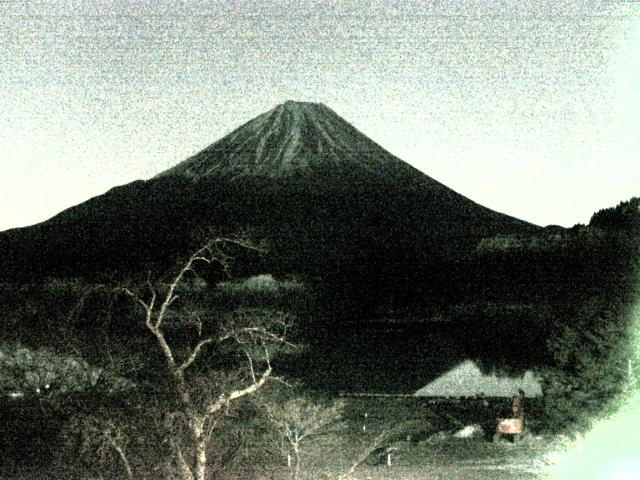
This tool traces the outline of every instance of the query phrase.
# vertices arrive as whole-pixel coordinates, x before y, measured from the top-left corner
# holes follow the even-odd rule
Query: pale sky
[[[64,209],[121,184],[150,177],[192,155],[246,121],[288,99],[324,103],[392,153],[476,202],[534,223],[568,225],[587,222],[594,211],[640,194],[640,2],[629,0],[500,0],[362,1],[46,0],[0,0],[0,230],[40,222]]]

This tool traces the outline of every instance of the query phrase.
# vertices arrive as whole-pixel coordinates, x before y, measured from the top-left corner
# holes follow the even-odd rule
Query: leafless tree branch
[[[217,400],[206,408],[206,413],[210,415],[215,413],[221,409],[226,404],[227,404],[233,400],[246,396],[255,392],[264,385],[269,378],[272,372],[272,368],[270,363],[257,381],[245,388],[232,391],[229,395],[224,394],[219,396]]]
[[[388,436],[388,432],[383,432],[375,438],[372,442],[357,458],[354,462],[349,469],[344,472],[337,477],[338,480],[346,480],[350,478],[353,474],[358,466],[364,462],[371,453],[378,448],[385,441]]]
[[[208,338],[199,342],[194,348],[191,352],[190,356],[178,367],[178,370],[182,372],[188,368],[197,358],[202,348],[206,345],[213,342],[213,338]]]

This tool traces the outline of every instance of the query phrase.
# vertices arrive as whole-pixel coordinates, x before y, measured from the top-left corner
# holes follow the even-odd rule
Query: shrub
[[[550,339],[548,344],[554,363],[543,372],[544,411],[548,429],[552,431],[582,431],[588,429],[595,418],[606,413],[613,405],[613,401],[622,393],[629,378],[632,346],[630,340],[630,329],[626,321],[626,316],[617,308],[610,307],[588,321],[584,320],[574,325],[563,325],[557,334]]]

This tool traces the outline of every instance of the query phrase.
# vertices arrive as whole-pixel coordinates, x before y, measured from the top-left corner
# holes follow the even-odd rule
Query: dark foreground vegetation
[[[298,397],[282,403],[286,413],[284,419],[298,427],[301,433],[313,432],[300,441],[298,460],[281,429],[276,428],[271,418],[255,405],[234,412],[233,421],[242,423],[241,427],[221,426],[212,444],[221,455],[211,465],[211,478],[245,479],[249,478],[290,479],[297,467],[296,478],[423,478],[478,478],[537,478],[536,469],[545,467],[545,455],[553,445],[551,437],[525,433],[514,445],[507,440],[491,442],[477,427],[483,416],[479,405],[451,400],[433,404],[427,399],[397,398],[333,398],[308,392],[304,401]],[[85,459],[63,458],[51,450],[67,448],[65,444],[55,445],[56,429],[50,429],[52,443],[39,446],[51,452],[44,458],[33,457],[3,464],[3,478],[127,478],[127,474],[116,452],[89,450]],[[140,443],[130,442],[127,449],[137,478],[142,469]],[[490,409],[504,409],[505,399],[495,399]],[[33,444],[13,444],[15,450],[32,451]],[[532,405],[531,424],[539,420],[539,409]],[[163,478],[158,468],[146,478]],[[57,427],[64,429],[65,420],[61,418]],[[291,469],[287,465],[287,455],[291,455]],[[253,417],[240,417],[248,414],[249,408]],[[40,415],[32,411],[36,422]],[[35,438],[43,433],[31,432]],[[23,432],[15,437],[27,438]],[[386,465],[390,454],[391,467]],[[15,418],[6,424],[16,424]],[[147,462],[155,463],[152,456]],[[304,412],[304,419],[297,416]],[[256,403],[265,401],[255,398]]]
[[[211,264],[227,268],[243,249],[262,254],[262,247],[248,239],[211,237],[167,273],[89,281],[85,279],[49,279],[38,282],[3,284],[1,293],[3,330],[0,347],[2,411],[1,470],[5,478],[46,478],[244,478],[345,478],[362,475],[399,478],[437,473],[444,478],[464,478],[464,461],[530,454],[539,435],[586,429],[592,419],[606,412],[638,371],[631,352],[629,315],[634,293],[638,250],[639,200],[633,200],[595,214],[589,225],[525,235],[486,238],[468,256],[435,263],[428,284],[402,292],[399,288],[378,304],[344,276],[260,275],[217,282],[205,281]],[[527,422],[529,441],[511,448],[487,442],[491,419],[504,403],[492,400],[488,409],[473,401],[440,403],[424,399],[344,398],[339,390],[393,392],[416,390],[461,358],[474,358],[487,370],[517,371],[533,367],[542,377],[544,396],[540,403],[529,403]],[[440,468],[453,458],[462,471],[449,476]],[[459,438],[452,434],[474,424],[473,428]],[[390,454],[396,471],[384,470]],[[528,470],[519,476],[492,478],[530,478]],[[437,358],[419,352],[437,350]]]

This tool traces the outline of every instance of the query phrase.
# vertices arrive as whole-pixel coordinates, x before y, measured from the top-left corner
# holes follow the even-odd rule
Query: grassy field
[[[416,444],[396,444],[398,450],[391,467],[383,465],[375,466],[365,464],[358,467],[354,472],[353,478],[374,480],[381,479],[418,479],[422,480],[433,479],[526,479],[543,478],[544,466],[541,459],[546,451],[542,443],[535,447],[530,442],[514,445],[502,442],[495,444],[487,443],[480,439],[462,439],[446,438],[436,443],[427,441]]]
[[[483,436],[482,428],[490,424],[490,417],[508,406],[509,399],[489,399],[489,407],[474,399],[456,401],[406,397],[340,397],[345,402],[344,421],[338,433],[321,436],[304,446],[302,451],[303,467],[300,480],[338,479],[356,463],[349,478],[363,480],[399,479],[424,480],[444,479],[477,480],[528,479],[543,478],[550,454],[558,448],[558,440],[526,431],[513,443],[506,440],[493,441],[491,430]],[[275,456],[270,466],[258,466],[246,461],[234,464],[228,471],[210,475],[215,480],[245,480],[254,479],[269,480],[290,479],[291,475],[286,466],[286,455]],[[86,472],[72,472],[64,465],[53,464],[36,468],[23,465],[19,468],[1,471],[0,478],[20,480],[33,479],[57,479],[124,478],[117,473],[97,475]],[[530,403],[529,410],[533,426],[540,421],[536,416],[535,403]],[[391,451],[391,466],[386,465],[388,451]],[[365,459],[362,452],[372,451]]]
[[[393,457],[393,465],[389,467],[364,463],[357,466],[349,479],[354,480],[379,480],[386,479],[409,480],[481,480],[534,479],[545,478],[545,457],[551,449],[551,445],[543,442],[529,442],[513,445],[504,443],[490,444],[474,439],[451,439],[435,443],[425,442],[415,445],[399,445],[398,454]],[[60,465],[52,465],[51,468],[24,468],[11,472],[5,472],[0,478],[13,480],[108,479],[119,479],[125,476],[93,475],[86,473],[72,472]],[[300,475],[300,480],[338,479],[350,466],[343,461],[332,464],[331,452],[327,452],[321,466],[312,461]],[[254,469],[248,469],[246,474],[238,472],[212,477],[216,479],[241,480],[257,479],[262,480],[290,480],[290,473],[285,466]]]
[[[506,438],[494,439],[492,427],[491,416],[505,411],[510,399],[489,399],[489,406],[485,407],[476,399],[455,400],[402,397],[347,397],[345,413],[349,431],[345,433],[339,443],[312,446],[305,454],[305,479],[335,479],[348,470],[363,451],[372,446],[376,438],[385,435],[385,439],[379,443],[379,447],[353,469],[352,479],[367,480],[391,479],[422,480],[445,479],[476,480],[527,479],[544,478],[549,459],[559,447],[559,438],[533,434],[530,427],[512,443]],[[539,405],[535,402],[530,402],[531,423],[538,427],[541,420],[537,416]],[[289,478],[284,468],[267,474],[263,478]],[[386,465],[388,451],[391,451],[391,466]]]

